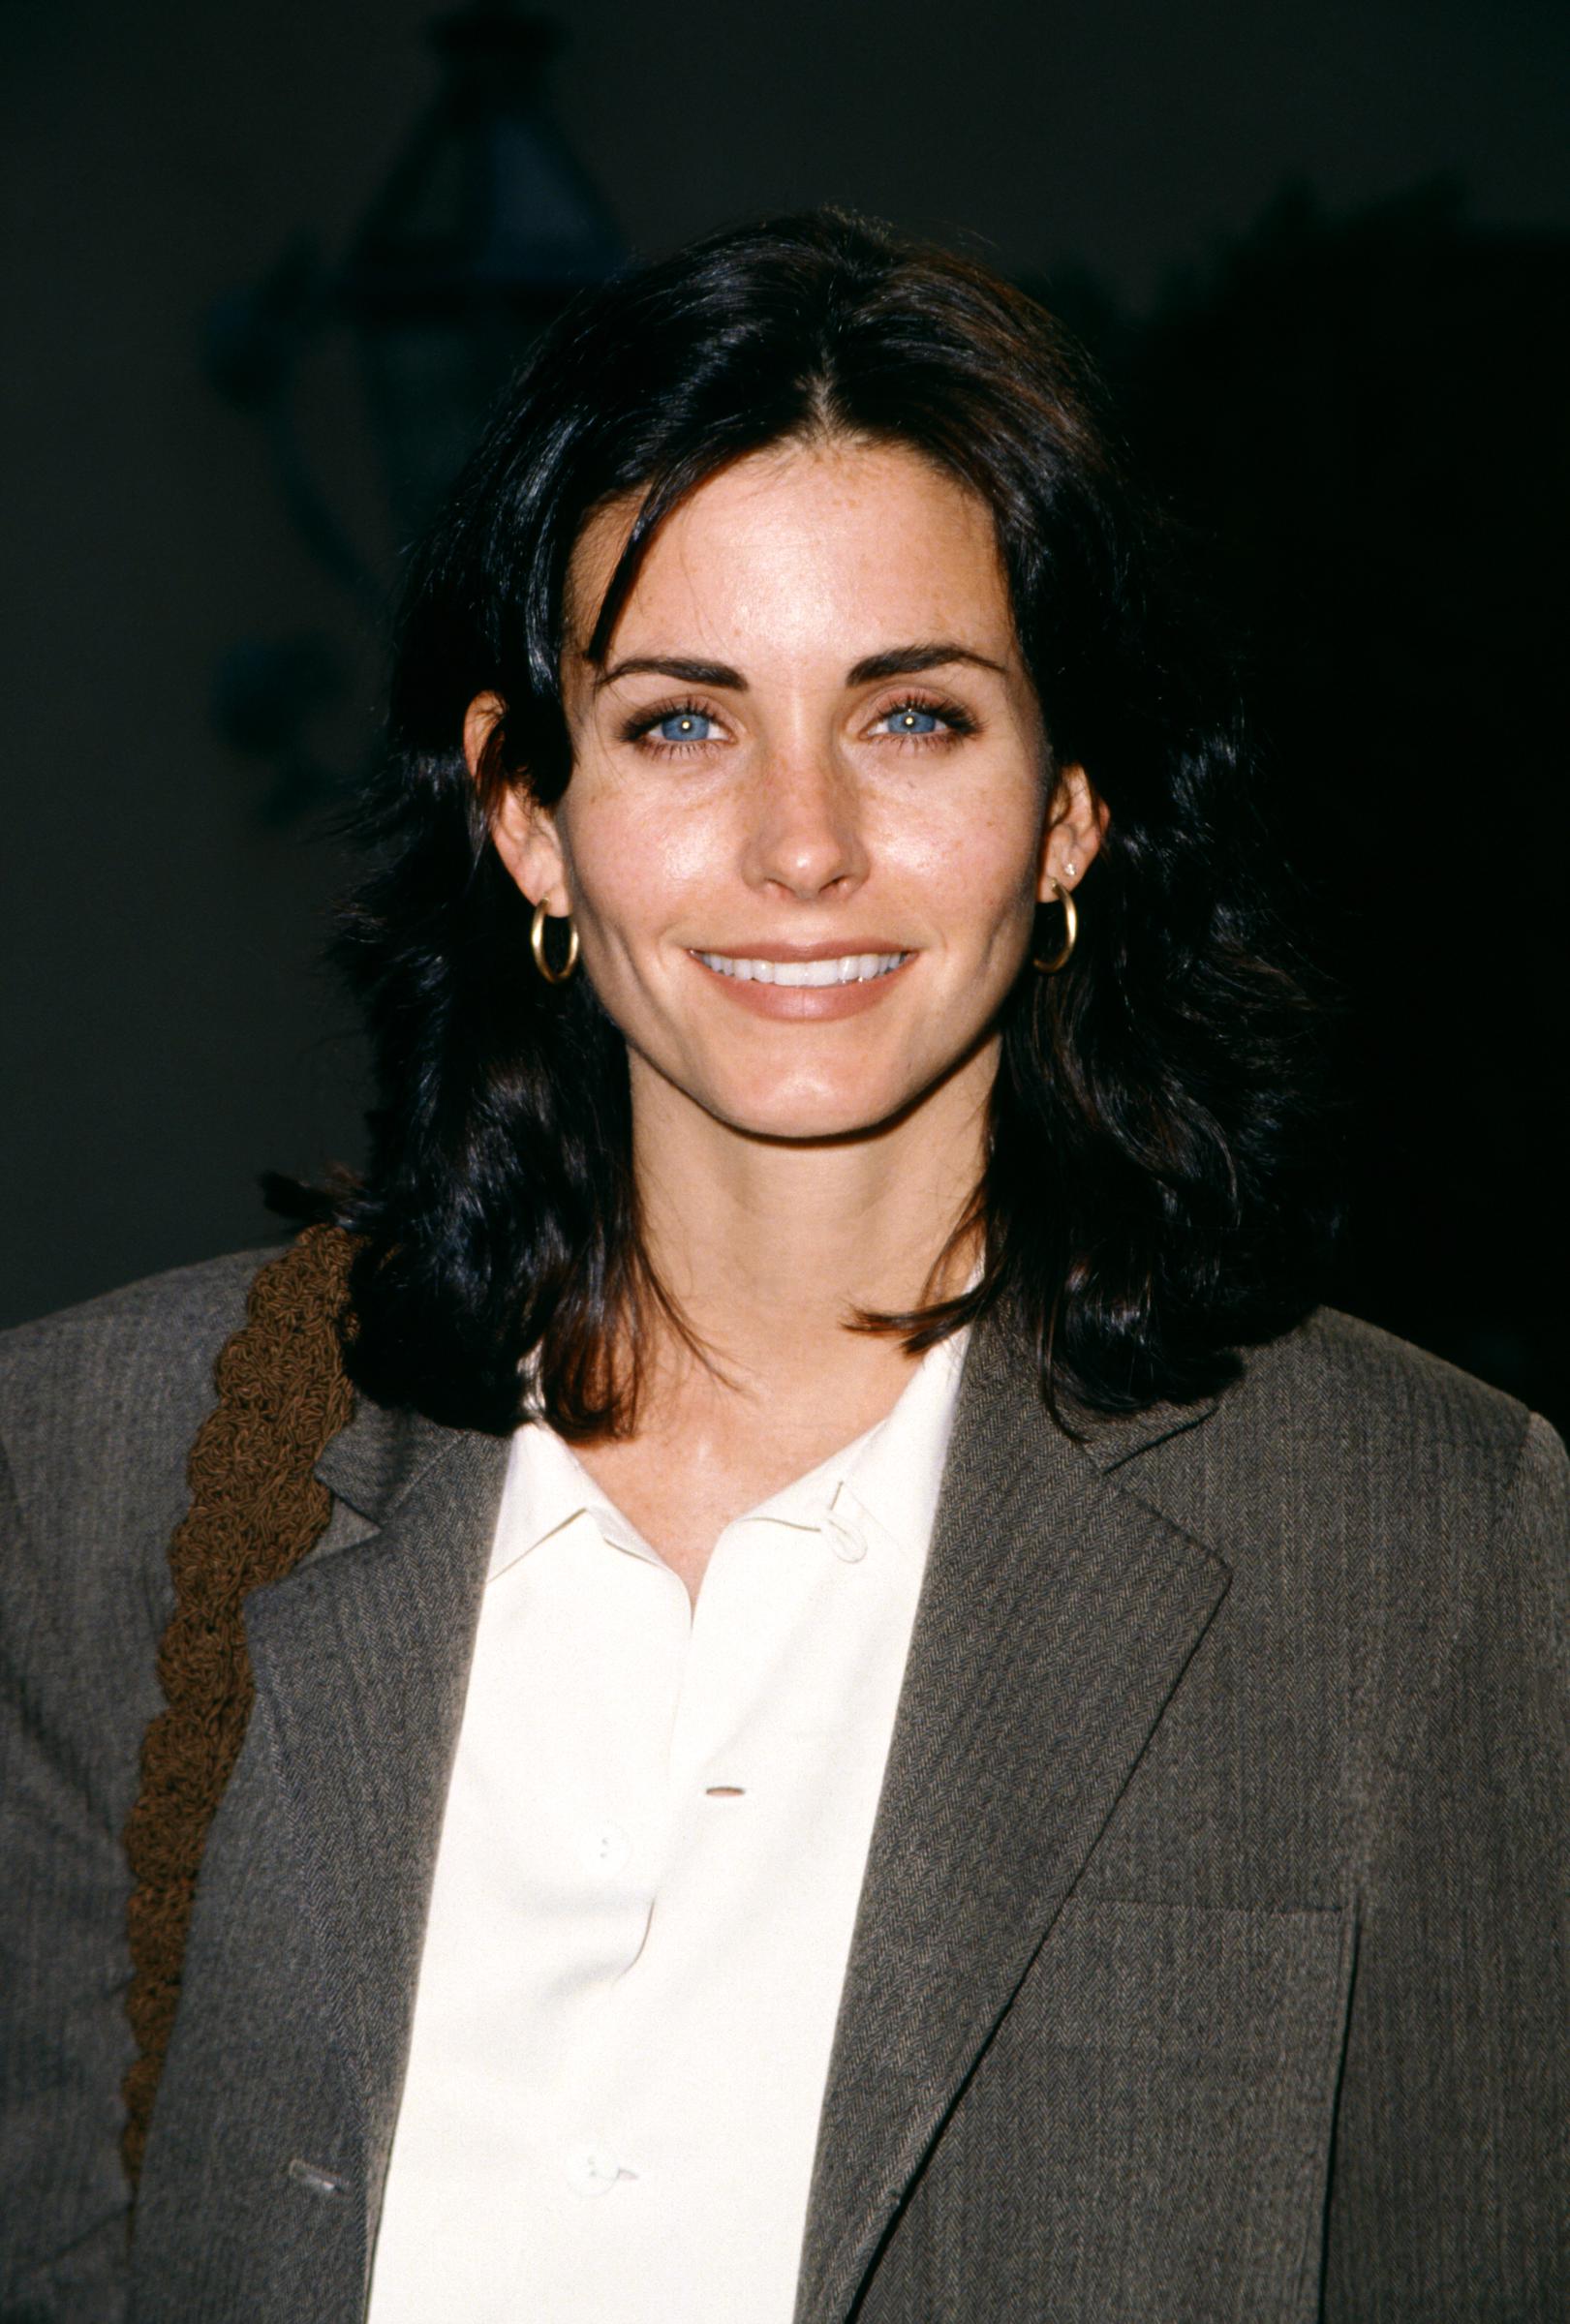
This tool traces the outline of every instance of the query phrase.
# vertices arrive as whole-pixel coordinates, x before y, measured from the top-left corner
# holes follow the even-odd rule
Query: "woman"
[[[332,1190],[291,1253],[194,1269],[14,1335],[5,1360],[16,1545],[7,1560],[9,1921],[18,2028],[5,2125],[11,2316],[289,2319],[1534,2317],[1562,2314],[1564,1453],[1541,1422],[1432,1361],[1310,1303],[1316,1244],[1309,1019],[1266,901],[1244,735],[1046,317],[993,277],[828,213],[730,233],[610,288],[557,329],[503,409],[410,579],[373,874],[346,933],[383,1076],[367,1175]],[[1327,770],[1326,805],[1356,837],[1356,798]]]

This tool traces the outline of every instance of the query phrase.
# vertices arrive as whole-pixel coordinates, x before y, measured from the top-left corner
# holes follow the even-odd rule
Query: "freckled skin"
[[[1084,777],[1067,770],[1049,826],[1046,737],[1017,645],[990,514],[976,497],[908,449],[843,443],[778,447],[741,461],[704,484],[659,532],[610,646],[608,661],[678,657],[728,665],[746,690],[632,672],[598,689],[578,644],[564,671],[574,774],[552,815],[510,801],[497,841],[526,893],[576,917],[584,970],[630,1043],[635,1105],[683,1100],[734,1131],[786,1140],[841,1137],[890,1121],[958,1073],[984,1091],[996,1067],[989,1027],[1026,955],[1035,902],[1070,857],[1081,874],[1099,837]],[[692,956],[826,942],[849,952],[901,950],[913,956],[868,1004],[846,1017],[758,1016]],[[574,556],[571,604],[597,607],[631,515],[618,506],[589,525]],[[957,642],[998,667],[956,661],[912,677],[850,685],[853,664],[890,648],[939,640]],[[696,717],[700,742],[663,754],[626,726],[667,706]],[[889,717],[909,700],[925,712],[956,705],[976,731],[897,734]]]

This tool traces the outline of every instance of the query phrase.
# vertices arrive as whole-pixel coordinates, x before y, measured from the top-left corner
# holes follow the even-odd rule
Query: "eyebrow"
[[[912,675],[959,661],[1005,675],[1002,664],[956,642],[944,640],[895,648],[867,657],[855,664],[847,677],[850,686],[874,683],[890,678]]]
[[[722,663],[684,657],[652,657],[628,658],[599,669],[596,674],[593,690],[597,693],[606,686],[626,676],[642,673],[664,675],[688,684],[743,691],[747,690],[747,682],[739,672]]]
[[[940,640],[896,647],[861,659],[847,671],[847,684],[853,687],[909,675],[955,663],[966,663],[1004,675],[1003,665],[957,642]],[[632,674],[660,674],[688,684],[743,692],[749,690],[747,679],[730,665],[689,657],[640,657],[621,660],[597,671],[593,691]]]

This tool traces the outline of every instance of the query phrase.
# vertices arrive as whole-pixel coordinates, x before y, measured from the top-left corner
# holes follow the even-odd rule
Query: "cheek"
[[[711,897],[723,884],[733,855],[721,815],[680,811],[670,800],[637,800],[608,790],[603,795],[586,796],[560,824],[569,887],[579,921],[593,943],[597,935],[614,950],[620,936],[628,945],[658,936],[697,897]]]
[[[981,928],[1033,909],[1044,828],[1041,795],[1034,786],[1005,785],[995,788],[974,788],[933,812],[890,818],[882,850],[884,862],[918,888],[944,916]]]

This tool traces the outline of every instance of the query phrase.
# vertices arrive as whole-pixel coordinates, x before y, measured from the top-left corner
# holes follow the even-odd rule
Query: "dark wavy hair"
[[[1080,943],[1061,975],[1024,971],[1004,1006],[983,1178],[965,1226],[982,1229],[983,1270],[966,1294],[898,1317],[862,1319],[920,1346],[999,1308],[1030,1336],[1054,1411],[1111,1413],[1210,1393],[1236,1372],[1238,1347],[1278,1333],[1308,1305],[1319,1229],[1313,1018],[1273,902],[1251,754],[1227,666],[1199,643],[1188,598],[1096,415],[1080,358],[1041,307],[976,264],[832,210],[721,232],[599,290],[555,325],[508,394],[410,570],[399,626],[385,766],[366,804],[375,864],[342,924],[340,953],[368,1015],[380,1088],[365,1176],[331,1188],[321,1208],[363,1240],[354,1270],[353,1377],[374,1399],[499,1433],[534,1413],[579,1438],[633,1424],[641,1338],[657,1308],[681,1326],[645,1255],[633,1177],[626,1046],[584,977],[552,988],[531,967],[528,906],[490,844],[489,812],[506,782],[553,804],[572,775],[560,684],[568,562],[587,518],[611,502],[637,506],[628,545],[592,624],[590,656],[600,659],[652,535],[682,498],[731,460],[785,440],[841,437],[914,447],[988,504],[1055,764],[1082,763],[1111,812],[1105,843],[1082,890]],[[487,690],[506,704],[476,784],[460,746],[466,705]]]

